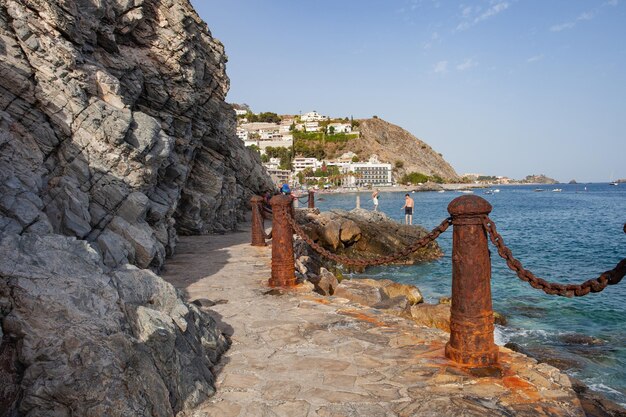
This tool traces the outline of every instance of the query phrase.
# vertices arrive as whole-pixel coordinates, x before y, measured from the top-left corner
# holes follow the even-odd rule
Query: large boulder
[[[334,210],[318,214],[310,211],[296,211],[296,219],[307,235],[317,243],[335,253],[353,258],[372,259],[396,254],[426,235],[427,231],[422,226],[403,225],[389,218],[383,213],[370,211],[362,209],[355,209],[350,211]],[[401,264],[409,264],[436,259],[444,255],[435,240],[416,250],[405,257],[397,259],[394,263]],[[323,260],[329,265],[335,266],[333,260]]]
[[[17,374],[5,371],[1,402],[14,398],[9,407],[21,415],[38,416],[61,415],[143,415],[170,416],[197,406],[215,391],[212,368],[228,344],[210,316],[193,306],[182,302],[174,288],[150,271],[127,265],[111,271],[102,264],[98,253],[86,242],[56,235],[40,236],[30,234],[23,236],[5,236],[0,241],[0,317],[4,334],[0,356],[8,363],[21,369],[20,384],[4,384]]]

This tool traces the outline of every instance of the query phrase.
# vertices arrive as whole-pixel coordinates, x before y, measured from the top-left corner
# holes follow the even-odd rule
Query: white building
[[[326,116],[321,115],[314,110],[314,111],[306,113],[300,116],[300,120],[304,122],[311,121],[323,121],[328,119],[328,117]]]
[[[315,158],[296,157],[293,161],[294,174],[300,172],[308,168],[315,170],[321,166],[321,162]]]
[[[344,172],[348,173],[352,172],[356,175],[347,176],[344,182],[344,186],[348,187],[377,186],[392,186],[392,166],[388,163],[380,163],[375,155],[373,155],[368,162],[351,163],[347,164]]]
[[[331,123],[328,125],[329,133],[332,131],[335,133],[350,133],[352,132],[352,128],[350,123]],[[330,128],[332,127],[333,129]]]
[[[242,109],[235,109],[235,112],[237,116],[242,115],[246,115],[248,112],[248,110]]]
[[[304,123],[304,128],[306,132],[315,132],[320,130],[320,127],[318,122],[316,121],[308,121]]]
[[[287,170],[275,169],[267,169],[267,171],[276,186],[279,186],[285,183],[289,183],[290,181],[290,177],[291,171]]]

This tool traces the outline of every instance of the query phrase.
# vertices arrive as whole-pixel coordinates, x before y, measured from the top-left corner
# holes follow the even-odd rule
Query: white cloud
[[[478,63],[471,58],[469,58],[460,64],[455,67],[459,71],[464,71],[472,68],[478,66]]]
[[[434,43],[439,42],[441,38],[440,37],[438,33],[439,32],[433,32],[429,40],[423,43],[423,49],[430,49],[433,45]]]
[[[538,55],[536,55],[531,57],[527,59],[527,62],[530,63],[536,62],[542,60],[544,57],[544,55],[542,54]]]
[[[612,6],[614,7],[618,5],[618,0],[609,0],[602,5],[607,6]]]
[[[496,0],[492,0],[489,7],[485,10],[479,7],[462,7],[461,12],[463,21],[457,25],[456,30],[461,31],[466,30],[475,25],[481,22],[491,18],[499,14],[509,8],[510,4],[508,1]]]
[[[594,18],[596,14],[596,11],[587,11],[589,12],[584,12],[579,15],[575,20],[568,22],[551,26],[549,31],[555,32],[559,32],[567,29],[571,29],[575,27],[578,22],[590,20]]]
[[[447,69],[448,65],[448,61],[440,61],[436,63],[433,69],[434,72],[437,73],[445,73],[449,70]]]

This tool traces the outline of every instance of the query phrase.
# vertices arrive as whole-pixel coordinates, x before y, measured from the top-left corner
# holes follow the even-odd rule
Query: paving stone
[[[229,302],[203,308],[215,318],[232,340],[232,346],[217,366],[217,394],[195,412],[194,417],[301,417],[339,417],[480,416],[513,417],[528,416],[583,417],[584,413],[567,377],[553,368],[506,349],[501,349],[500,372],[503,376],[480,378],[444,358],[444,348],[449,335],[440,330],[421,326],[407,319],[371,309],[337,297],[323,297],[302,287],[294,291],[280,290],[268,295],[271,247],[256,248],[249,246],[249,233],[217,236],[181,237],[177,254],[164,276],[190,299],[225,300]],[[193,264],[193,279],[188,279],[189,264]]]

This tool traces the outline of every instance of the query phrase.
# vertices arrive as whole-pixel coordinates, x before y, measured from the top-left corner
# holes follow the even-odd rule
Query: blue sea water
[[[490,216],[515,257],[538,277],[561,283],[580,283],[613,268],[626,254],[626,235],[623,230],[626,219],[626,183],[615,186],[607,184],[561,184],[554,186],[499,186],[500,192],[486,195],[482,189],[474,189],[474,194],[485,198],[494,207]],[[626,407],[626,279],[602,292],[581,297],[567,298],[548,295],[529,286],[508,269],[504,260],[499,257],[494,247],[490,246],[492,257],[492,294],[494,309],[508,317],[507,326],[496,326],[496,340],[498,344],[513,342],[530,351],[541,349],[545,355],[562,359],[567,373],[584,381],[590,387]],[[446,254],[440,260],[413,266],[387,266],[368,268],[362,276],[413,284],[420,288],[427,302],[437,302],[438,298],[451,294],[451,257],[452,233],[451,228],[437,240]],[[414,224],[419,224],[430,230],[448,216],[447,209],[449,202],[463,194],[453,191],[443,193],[423,192],[411,194],[415,201]],[[404,221],[403,205],[405,192],[382,191],[379,209],[397,221]],[[355,207],[356,193],[346,194],[317,194],[316,204],[322,211],[338,208],[350,210]],[[361,192],[361,208],[373,209],[369,192]],[[561,188],[563,192],[552,192],[555,187]],[[535,192],[535,188],[543,188],[545,192]]]

